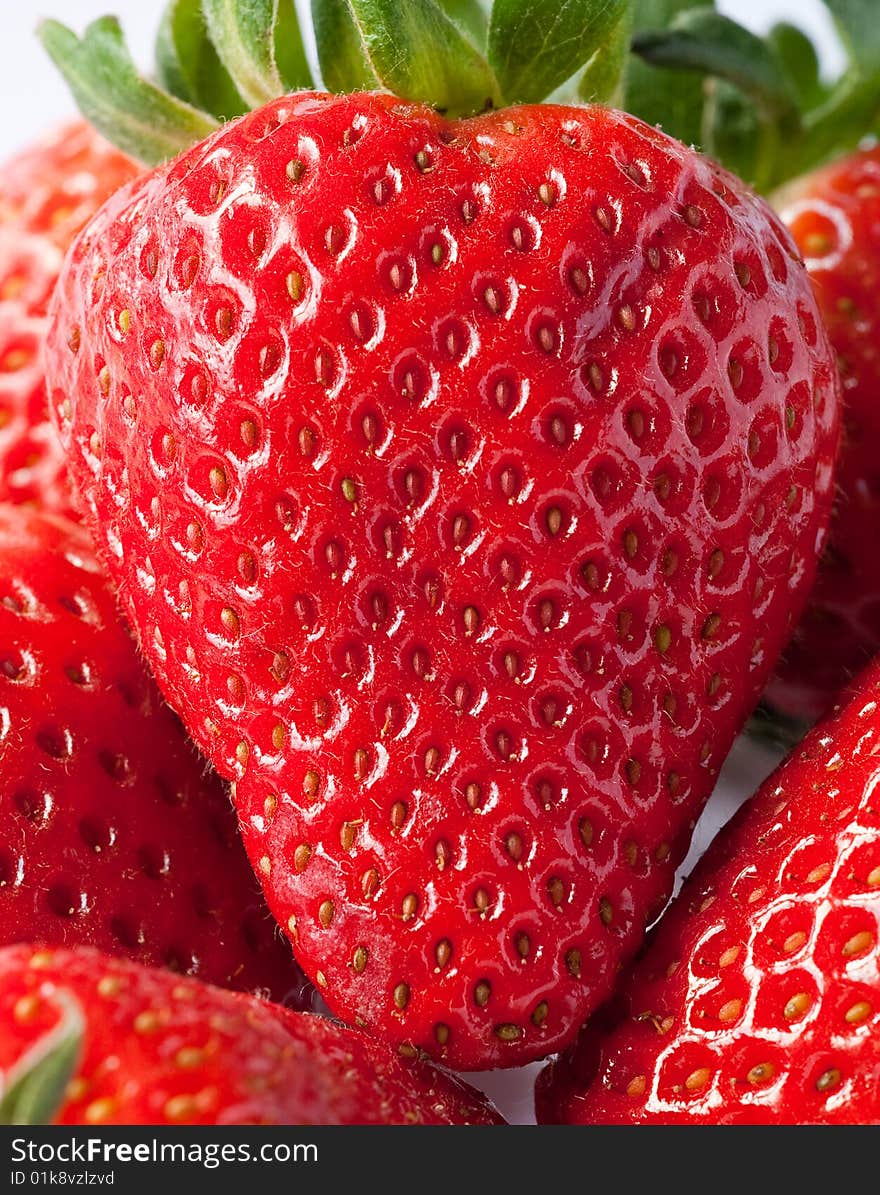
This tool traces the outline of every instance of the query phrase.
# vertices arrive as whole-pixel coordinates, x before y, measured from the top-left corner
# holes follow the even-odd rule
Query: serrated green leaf
[[[257,108],[282,94],[284,87],[275,61],[274,46],[274,32],[277,16],[278,0],[202,0],[202,8],[209,35],[219,57],[242,96],[251,108]]]
[[[702,144],[702,113],[704,101],[703,80],[695,72],[671,70],[649,65],[634,55],[630,55],[626,65],[622,106],[652,125],[660,125],[669,133],[687,144]],[[715,8],[713,0],[635,0],[635,32],[665,29],[672,20],[682,12],[695,7]]]
[[[369,63],[383,87],[401,97],[430,104],[453,116],[471,114],[499,104],[501,98],[496,80],[489,65],[470,40],[446,14],[435,0],[348,0]]]
[[[615,89],[616,81],[611,78],[613,69],[622,67],[621,38],[627,36],[632,12],[632,0],[495,0],[490,19],[488,39],[489,59],[507,103],[536,103],[547,97],[586,64],[597,63],[592,76],[606,93]],[[607,55],[608,64],[599,63]]]
[[[798,125],[799,110],[795,93],[777,57],[768,43],[728,18],[710,10],[696,9],[682,13],[666,30],[640,33],[633,39],[633,52],[654,65],[692,70],[726,80],[751,97],[767,117],[787,125]]]
[[[156,38],[156,57],[158,78],[163,87],[173,95],[221,119],[229,119],[245,112],[247,107],[219,59],[208,35],[201,8],[201,0],[171,0],[164,12]]]
[[[84,1018],[78,1005],[67,992],[55,992],[55,999],[61,1009],[62,1015],[56,1027],[43,1038],[7,1073],[0,1098],[0,1126],[30,1126],[52,1124],[63,1105],[68,1085],[75,1074],[81,1056],[85,1030]]]
[[[767,39],[785,70],[803,108],[811,107],[822,99],[824,90],[821,80],[819,56],[811,39],[797,26],[784,22],[773,26],[767,35]]]
[[[347,0],[311,0],[312,18],[323,85],[329,91],[339,94],[380,88],[379,81],[367,59],[366,51]]]
[[[871,74],[880,71],[880,14],[876,0],[823,0],[831,14],[853,64],[863,71]]]
[[[277,0],[277,10],[273,33],[272,51],[280,80],[285,90],[294,91],[312,87],[314,83],[307,56],[296,7],[294,0]]]
[[[209,115],[161,90],[139,74],[127,49],[118,20],[105,16],[91,23],[81,39],[57,21],[43,21],[37,30],[45,48],[66,80],[82,113],[101,132],[122,150],[148,164],[154,164],[174,156],[209,135],[218,123]]]

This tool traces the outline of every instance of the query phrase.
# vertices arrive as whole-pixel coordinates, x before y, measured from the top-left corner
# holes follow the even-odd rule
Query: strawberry
[[[20,308],[26,315],[45,316],[60,270],[63,258],[63,252],[48,238],[26,232],[16,228],[0,224],[0,302],[3,310]]]
[[[0,501],[26,502],[53,512],[75,517],[62,450],[48,417],[42,357],[46,309],[60,269],[63,253],[78,230],[114,190],[137,175],[138,166],[95,133],[87,123],[81,121],[61,127],[4,164],[0,173]]]
[[[43,236],[65,251],[77,233],[112,193],[135,177],[142,170],[131,158],[121,153],[100,136],[88,122],[77,119],[51,130],[4,163],[0,172],[0,225]]]
[[[334,1013],[465,1068],[516,1064],[560,1048],[608,989],[667,895],[693,825],[731,743],[764,685],[807,593],[829,505],[837,425],[837,375],[806,276],[785,231],[764,203],[721,169],[636,119],[603,107],[521,106],[457,121],[390,95],[304,93],[266,103],[111,199],[76,243],[57,291],[47,352],[54,409],[91,524],[158,682],[216,768],[232,779],[248,851],[275,914]],[[90,78],[81,55],[119,45],[111,22],[81,43],[51,27],[76,60],[76,81]]]
[[[489,1101],[450,1075],[416,1061],[403,1060],[365,1036],[309,1014],[297,1013],[245,996],[108,957],[90,949],[65,950],[23,945],[0,948],[0,1124],[312,1124],[503,1124]]]
[[[0,501],[27,503],[74,517],[64,455],[56,432],[48,418],[42,350],[47,324],[45,310],[61,266],[61,252],[47,239],[0,226]]]
[[[880,149],[864,150],[810,176],[787,195],[786,219],[807,263],[822,316],[840,365],[845,402],[844,441],[838,473],[838,499],[830,537],[814,593],[781,668],[768,693],[769,703],[786,715],[813,721],[830,706],[839,690],[880,648],[880,560],[873,554],[873,541],[880,528],[880,472],[875,455],[880,426],[880,357],[877,346],[880,335]]]
[[[260,990],[298,1004],[309,1001],[307,986],[271,924],[239,842],[226,790],[204,768],[142,667],[134,646],[118,619],[114,599],[84,531],[65,520],[3,505],[0,509],[0,943],[31,940],[62,945],[87,944],[234,987]]]
[[[876,804],[877,754],[880,749],[880,663],[874,664],[840,706],[721,832],[661,922],[649,949],[619,986],[616,1027],[604,1037],[588,1025],[577,1047],[543,1072],[538,1085],[539,1119],[569,1123],[807,1124],[879,1122],[877,1043],[880,985],[877,948],[880,923],[880,812]]]

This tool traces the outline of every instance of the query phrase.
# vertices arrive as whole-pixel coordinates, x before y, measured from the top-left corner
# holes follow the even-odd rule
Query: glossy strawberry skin
[[[0,949],[0,1073],[7,1074],[57,1026],[66,1008],[77,1007],[86,1024],[79,1064],[55,1123],[95,1125],[120,1124],[497,1124],[504,1123],[486,1099],[456,1079],[422,1063],[405,1061],[366,1036],[319,1018],[83,949],[69,950],[22,945]]]
[[[840,365],[844,397],[842,450],[837,474],[837,497],[829,542],[809,605],[768,695],[771,704],[787,715],[814,721],[830,707],[840,691],[880,649],[880,560],[874,546],[880,525],[880,473],[876,448],[880,434],[880,179],[880,148],[858,153],[809,177],[788,196],[789,202],[783,214],[806,261],[824,323]]]
[[[835,1124],[880,1122],[880,1063],[876,1047],[880,1004],[880,810],[876,798],[880,744],[880,664],[874,664],[852,689],[846,704],[815,730],[717,838],[660,923],[647,952],[620,984],[613,1011],[586,1028],[578,1045],[542,1073],[538,1085],[539,1120],[566,1123]],[[609,1019],[617,1026],[603,1037]]]
[[[63,453],[48,416],[42,356],[46,310],[60,270],[63,254],[80,228],[116,189],[137,176],[140,167],[110,146],[83,121],[60,126],[5,163],[0,171],[0,500],[31,505],[53,513],[76,517]]]
[[[0,175],[0,225],[45,237],[64,252],[77,233],[114,191],[128,183],[142,171],[141,166],[112,146],[85,121],[75,120],[53,128],[4,163]]]
[[[209,775],[145,671],[131,639],[119,621],[115,599],[85,532],[67,521],[2,504],[0,508],[0,944],[30,940],[70,945],[86,944],[233,987],[261,991],[300,1007],[309,1005],[310,990],[268,914],[239,841],[226,787]]]
[[[159,682],[204,751],[235,785],[247,846],[273,909],[334,1012],[466,1068],[516,1064],[557,1049],[606,992],[670,888],[675,867],[733,736],[756,700],[804,599],[829,503],[837,417],[836,375],[805,276],[783,231],[763,204],[707,163],[639,122],[603,109],[519,109],[457,125],[385,97],[298,96],[245,118],[111,202],[78,242],[57,295],[49,352],[54,408],[98,539]]]

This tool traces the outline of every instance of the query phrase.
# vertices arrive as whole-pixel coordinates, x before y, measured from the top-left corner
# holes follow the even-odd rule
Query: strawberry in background
[[[41,347],[46,333],[46,310],[65,252],[76,233],[118,187],[131,180],[140,170],[132,160],[109,145],[83,120],[62,125],[0,166],[0,501],[12,501],[75,517],[63,452],[48,417]]]
[[[242,848],[225,786],[207,771],[145,671],[132,641],[119,620],[115,600],[85,531],[67,520],[0,504],[0,944],[29,940],[60,945],[88,945],[231,987],[258,991],[301,1008],[309,1005],[310,991],[267,911]]]
[[[0,501],[8,501],[75,517],[64,455],[55,430],[49,421],[42,354],[47,327],[46,308],[64,257],[58,248],[44,237],[0,226]]]
[[[141,168],[129,157],[112,146],[86,121],[75,119],[47,132],[4,163],[0,169],[0,226],[44,237],[65,252],[75,236],[110,195],[138,174]]]
[[[880,648],[880,553],[876,550],[880,528],[880,212],[880,149],[863,150],[814,174],[786,193],[784,216],[806,261],[824,322],[839,362],[843,388],[843,441],[837,477],[837,496],[830,536],[809,606],[767,695],[770,705],[787,716],[812,722],[831,705],[839,691]]]
[[[414,1058],[405,1059],[364,1035],[315,1016],[297,1012],[81,948],[70,950],[21,945],[0,950],[0,1124],[173,1125],[467,1124],[495,1125],[504,1123],[489,1101],[461,1081]]]
[[[876,797],[880,768],[880,662],[855,683],[842,706],[813,732],[715,840],[659,924],[642,959],[622,979],[612,1006],[584,1029],[579,1044],[543,1071],[538,1084],[538,1117],[545,1123],[594,1124],[861,1124],[880,1122],[880,1060],[876,1046],[880,1008],[880,809]]]

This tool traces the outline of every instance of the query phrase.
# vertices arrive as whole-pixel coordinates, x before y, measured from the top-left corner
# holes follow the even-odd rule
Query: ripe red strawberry
[[[553,1050],[609,988],[619,962],[638,945],[646,918],[662,901],[721,761],[773,665],[805,594],[828,502],[836,416],[835,374],[807,283],[781,230],[764,206],[705,161],[636,121],[605,110],[517,109],[456,126],[382,96],[283,100],[235,124],[108,204],[76,247],[58,293],[48,355],[60,425],[95,529],[158,680],[218,769],[235,778],[247,845],[273,907],[335,1011],[468,1066],[512,1063]]]
[[[787,235],[767,207],[727,173],[637,120],[601,107],[521,106],[459,122],[385,94],[304,94],[277,100],[225,128],[110,201],[75,246],[56,297],[49,351],[54,406],[93,526],[158,681],[212,761],[236,782],[247,847],[274,911],[335,1013],[467,1068],[514,1064],[556,1050],[600,999],[669,892],[675,867],[731,741],[761,691],[808,589],[829,503],[837,418],[837,376],[805,274]],[[118,28],[105,21],[81,43],[55,25],[48,40],[79,58],[77,85],[88,79],[88,56],[118,42]]]
[[[0,224],[0,302],[3,310],[19,308],[29,315],[45,315],[59,274],[63,257],[62,252],[50,239]]]
[[[853,688],[846,705],[814,732],[715,841],[660,924],[648,950],[619,987],[616,1027],[606,1036],[588,1026],[577,1046],[542,1073],[538,1086],[538,1117],[550,1123],[877,1123],[880,1119],[877,1031],[880,1006],[878,935],[880,928],[880,808],[876,802],[877,756],[880,745],[880,664],[875,664]]]
[[[47,325],[45,310],[57,279],[62,258],[59,250],[47,239],[0,227],[0,501],[32,504],[54,512],[73,515],[64,455],[57,434],[48,417],[42,350]]]
[[[308,989],[268,916],[237,837],[235,819],[224,787],[206,772],[147,675],[117,614],[115,602],[84,531],[65,521],[0,505],[0,943],[28,940],[67,945],[87,944],[237,988],[258,989],[300,1005],[308,1001]]]
[[[814,721],[831,705],[840,689],[880,648],[880,558],[874,547],[880,527],[880,465],[876,456],[880,430],[880,149],[865,150],[813,175],[797,187],[784,214],[807,263],[822,316],[840,364],[845,404],[843,449],[837,476],[838,498],[830,538],[811,600],[768,696],[772,705],[787,715]]]
[[[0,500],[32,504],[49,511],[75,517],[62,448],[48,418],[42,357],[46,309],[58,276],[63,255],[76,233],[113,191],[136,176],[140,168],[101,138],[87,123],[80,121],[56,129],[9,161],[0,170]]]
[[[66,250],[75,235],[112,193],[135,177],[143,168],[107,142],[86,121],[76,120],[52,129],[3,164],[0,170],[0,225],[47,237],[62,251]]]
[[[48,950],[41,947],[17,946],[0,950],[0,1123],[125,1124],[503,1124],[489,1101],[454,1077],[418,1061],[405,1061],[368,1037],[325,1020],[102,955],[94,950]]]

